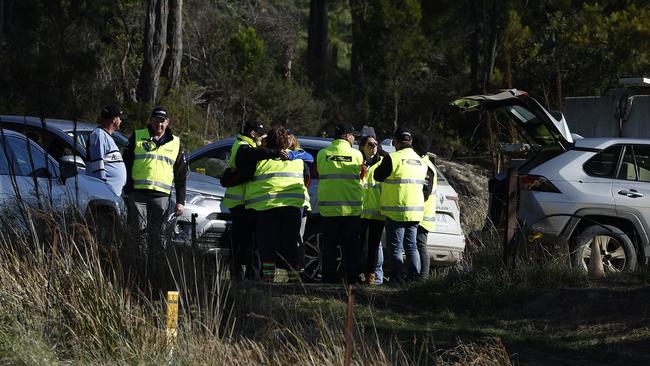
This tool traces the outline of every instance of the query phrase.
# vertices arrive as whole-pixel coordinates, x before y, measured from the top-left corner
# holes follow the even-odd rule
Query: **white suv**
[[[591,255],[591,243],[595,240],[600,250],[607,271],[635,270],[638,262],[646,263],[650,250],[650,140],[611,138],[582,138],[574,140],[563,117],[551,114],[525,92],[513,89],[485,95],[465,97],[451,103],[464,112],[491,112],[494,120],[503,125],[508,125],[516,129],[518,140],[509,142],[518,143],[526,159],[519,167],[519,192],[518,215],[520,226],[528,236],[544,237],[544,242],[559,241],[570,248],[573,264],[585,269]]]

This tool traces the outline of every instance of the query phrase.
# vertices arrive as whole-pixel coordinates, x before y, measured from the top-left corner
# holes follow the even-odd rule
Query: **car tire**
[[[317,223],[308,223],[303,238],[304,251],[305,255],[304,260],[304,280],[308,282],[314,282],[321,281],[322,277],[322,257],[323,235],[320,229],[320,225]]]
[[[324,236],[319,221],[308,222],[303,239],[305,256],[304,265],[303,280],[307,282],[318,282],[322,281],[322,249],[324,244],[323,239]],[[341,273],[341,254],[340,249],[337,258],[338,264],[337,271]]]
[[[105,247],[112,247],[118,240],[119,236],[118,232],[119,232],[116,215],[112,210],[101,207],[97,207],[92,210],[90,214],[87,215],[86,221],[92,234],[96,239],[98,244]]]
[[[603,266],[606,272],[634,271],[637,267],[637,254],[634,246],[628,235],[615,226],[607,225],[594,225],[586,228],[572,241],[571,259],[573,265],[577,268],[587,271],[589,261],[591,254],[591,244],[593,240],[598,240],[603,258]]]

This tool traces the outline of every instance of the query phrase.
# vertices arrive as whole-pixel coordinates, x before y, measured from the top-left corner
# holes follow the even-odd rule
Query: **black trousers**
[[[265,263],[276,263],[277,266],[288,269],[298,269],[302,267],[304,252],[301,252],[297,240],[300,231],[302,214],[301,208],[287,206],[256,212],[256,220],[255,235],[257,248],[259,249],[261,260]]]
[[[382,234],[384,227],[384,220],[368,219],[361,218],[361,225],[360,240],[365,260],[363,261],[362,268],[364,273],[374,273],[377,264],[378,256],[378,248],[380,244]]]
[[[419,252],[421,269],[420,270],[420,278],[426,278],[429,276],[430,262],[430,257],[428,253],[427,247],[428,235],[428,231],[422,227],[418,225],[417,234],[417,240],[416,240],[418,252]]]
[[[342,255],[342,261],[343,269],[346,279],[350,283],[358,283],[360,280],[362,257],[362,247],[359,240],[360,226],[360,220],[359,216],[339,216],[335,217],[323,217],[322,224],[322,231],[324,235],[324,244],[322,250],[322,281],[328,283],[335,283],[340,280],[337,273],[338,258],[338,248],[340,247]]]
[[[165,218],[165,212],[169,203],[169,197],[152,195],[144,192],[135,191],[130,194],[129,201],[129,220],[133,237],[126,251],[128,270],[134,270],[138,273],[140,280],[150,284],[154,291],[163,290],[169,290],[175,287],[172,279],[166,251],[162,238],[162,229]]]
[[[231,278],[236,279],[241,279],[244,277],[250,280],[261,280],[261,264],[258,250],[255,244],[254,238],[255,226],[255,211],[245,209],[244,205],[239,205],[229,209],[232,214],[231,239]],[[242,265],[246,265],[246,271],[242,274]]]

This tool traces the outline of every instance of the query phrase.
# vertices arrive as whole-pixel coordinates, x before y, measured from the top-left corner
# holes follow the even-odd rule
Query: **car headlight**
[[[202,201],[207,199],[214,200],[218,200],[220,199],[216,196],[209,195],[202,193],[194,191],[186,191],[186,203],[196,205],[201,205]]]
[[[195,204],[203,197],[200,196],[202,196],[199,192],[191,191],[187,191],[186,194],[186,203]]]

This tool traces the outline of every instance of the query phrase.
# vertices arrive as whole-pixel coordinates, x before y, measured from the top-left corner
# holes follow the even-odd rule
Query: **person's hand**
[[[184,207],[184,205],[179,203],[176,204],[175,215],[178,216],[182,215]]]
[[[289,159],[289,155],[287,151],[286,150],[282,150],[280,151],[279,152],[279,158],[282,160],[287,160]]]

